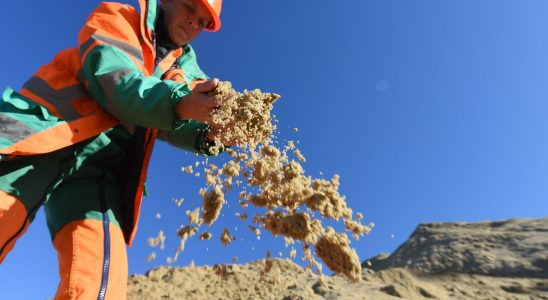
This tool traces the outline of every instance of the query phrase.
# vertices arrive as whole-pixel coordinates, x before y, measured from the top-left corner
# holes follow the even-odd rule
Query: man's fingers
[[[219,83],[219,79],[215,78],[210,80],[209,80],[196,84],[196,85],[192,91],[194,92],[203,93],[209,92],[215,89],[218,83]]]
[[[209,97],[209,107],[212,108],[218,108],[220,107],[220,103],[219,100],[215,97]]]

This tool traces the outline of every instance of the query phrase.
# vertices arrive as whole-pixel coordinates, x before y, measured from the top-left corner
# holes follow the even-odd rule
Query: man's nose
[[[200,29],[200,25],[199,25],[198,21],[191,18],[187,21],[189,26],[194,30],[196,30]]]

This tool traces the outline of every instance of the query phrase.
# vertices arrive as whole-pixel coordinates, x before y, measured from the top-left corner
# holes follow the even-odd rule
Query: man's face
[[[211,21],[211,15],[203,3],[199,0],[161,0],[161,6],[165,13],[165,24],[172,42],[179,46],[186,45],[196,38]]]

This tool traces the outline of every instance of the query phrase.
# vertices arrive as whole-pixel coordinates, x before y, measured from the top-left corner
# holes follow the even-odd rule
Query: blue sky
[[[362,260],[381,252],[391,252],[404,241],[420,222],[471,221],[548,216],[548,83],[548,3],[541,1],[470,0],[454,1],[427,0],[421,1],[384,0],[350,1],[286,1],[226,0],[223,9],[223,27],[219,33],[204,33],[194,44],[202,69],[211,76],[231,81],[237,89],[255,88],[278,93],[283,96],[275,105],[281,140],[296,139],[307,161],[304,165],[306,173],[314,177],[341,175],[341,191],[353,209],[364,213],[366,222],[374,222],[377,226],[370,235],[353,244]],[[89,14],[99,1],[10,1],[0,12],[0,86],[19,88],[38,67],[50,61],[57,51],[76,46],[76,34]],[[163,263],[177,245],[174,230],[186,221],[185,211],[201,204],[197,192],[204,180],[182,173],[180,168],[195,162],[197,157],[158,143],[149,171],[149,197],[145,199],[135,246],[129,250],[130,273],[141,273]],[[42,211],[26,235],[20,239],[0,269],[0,299],[46,299],[54,294],[58,280],[56,256],[50,243]],[[272,238],[265,232],[261,241],[256,241],[241,222],[233,216],[238,209],[233,205],[223,210],[224,217],[211,228],[215,238],[205,242],[191,240],[176,265],[187,265],[192,258],[199,264],[228,263],[234,255],[244,262],[264,257],[266,251],[287,253],[282,240]],[[163,228],[168,236],[167,248],[151,263],[144,262],[151,250],[146,244],[146,238],[157,234]],[[226,248],[217,241],[223,225],[232,230],[239,240]],[[186,198],[183,208],[175,207],[172,198]],[[153,217],[157,212],[163,214],[161,221]]]

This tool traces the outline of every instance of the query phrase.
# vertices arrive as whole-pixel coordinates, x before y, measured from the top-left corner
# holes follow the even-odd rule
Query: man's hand
[[[191,93],[181,98],[176,107],[176,114],[178,118],[187,120],[192,119],[207,124],[212,124],[210,114],[212,110],[219,107],[217,100],[214,96],[208,96],[207,93],[214,90],[219,82],[217,78],[197,83],[191,92]]]

